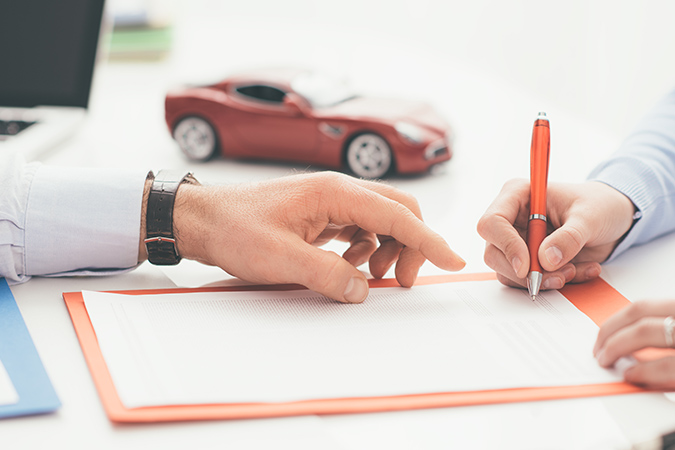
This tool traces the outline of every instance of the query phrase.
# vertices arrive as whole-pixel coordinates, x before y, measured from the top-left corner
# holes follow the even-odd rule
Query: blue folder
[[[19,401],[13,404],[5,405],[0,405],[0,418],[37,414],[52,412],[59,408],[61,404],[49,379],[9,287],[4,278],[0,278],[0,360],[4,366],[10,378],[19,397]]]

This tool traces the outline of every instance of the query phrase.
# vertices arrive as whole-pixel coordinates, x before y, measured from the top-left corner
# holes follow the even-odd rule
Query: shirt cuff
[[[645,227],[648,225],[645,220],[641,220],[647,212],[654,209],[654,201],[651,194],[657,190],[649,186],[648,180],[653,179],[653,172],[651,168],[632,158],[618,158],[610,163],[599,166],[589,176],[588,180],[601,182],[615,189],[627,197],[635,207],[635,212],[633,216],[633,225],[605,262],[610,261],[634,245],[644,243]]]
[[[106,274],[119,269],[124,270],[135,267],[138,263],[142,201],[147,171],[134,170],[92,169],[40,166],[35,175],[28,198],[25,226],[25,263],[26,275],[77,275]]]

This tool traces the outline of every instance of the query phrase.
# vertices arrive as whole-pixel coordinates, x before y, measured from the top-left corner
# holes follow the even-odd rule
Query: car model
[[[451,158],[450,129],[446,121],[427,104],[422,102],[370,97],[357,95],[346,83],[312,71],[299,69],[261,69],[233,75],[215,84],[179,88],[169,92],[165,100],[166,122],[173,137],[187,157],[193,160],[207,160],[218,154],[229,157],[294,161],[336,169],[347,168],[357,176],[365,178],[380,178],[392,173],[420,173]]]

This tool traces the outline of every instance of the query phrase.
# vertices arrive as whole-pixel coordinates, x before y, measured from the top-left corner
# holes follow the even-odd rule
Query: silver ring
[[[537,219],[542,220],[545,222],[547,222],[547,218],[545,215],[539,214],[532,214],[529,216],[529,220],[533,220]]]
[[[673,339],[673,332],[675,329],[675,320],[673,316],[669,316],[664,319],[664,323],[663,323],[666,347],[670,348],[673,347],[674,342]]]

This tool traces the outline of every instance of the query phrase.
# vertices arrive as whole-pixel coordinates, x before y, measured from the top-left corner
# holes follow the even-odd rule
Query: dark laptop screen
[[[39,105],[50,105],[87,107],[89,97],[103,9],[103,0],[0,0],[0,106],[29,107]]]

